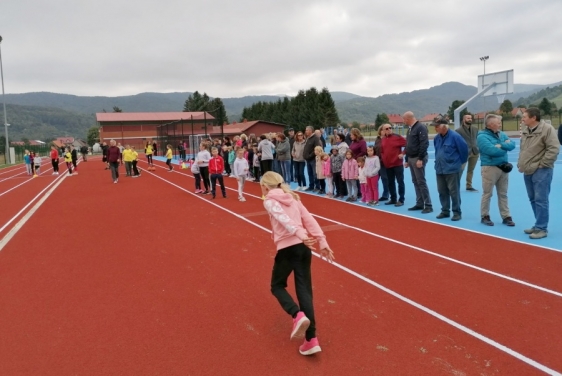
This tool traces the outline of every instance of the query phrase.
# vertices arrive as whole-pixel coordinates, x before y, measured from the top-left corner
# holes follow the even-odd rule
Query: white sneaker
[[[244,202],[247,200],[243,197],[239,197],[239,201]]]
[[[56,175],[58,173],[54,172],[53,171],[52,175]]]
[[[114,184],[117,184],[117,180],[114,180]]]
[[[78,172],[73,172],[74,175],[78,175]]]

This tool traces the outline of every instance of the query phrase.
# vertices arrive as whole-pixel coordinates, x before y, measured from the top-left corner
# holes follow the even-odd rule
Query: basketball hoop
[[[505,96],[505,94],[500,94],[502,95],[497,95],[498,103],[501,104],[503,103]]]

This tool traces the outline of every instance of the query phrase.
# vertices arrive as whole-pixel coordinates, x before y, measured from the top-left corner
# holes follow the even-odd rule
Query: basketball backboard
[[[478,93],[482,92],[490,86],[495,85],[483,93],[481,95],[486,97],[499,95],[512,94],[514,90],[514,73],[513,69],[505,71],[496,72],[478,76]]]

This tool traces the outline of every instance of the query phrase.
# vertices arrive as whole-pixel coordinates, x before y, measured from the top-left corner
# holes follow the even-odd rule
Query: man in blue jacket
[[[442,116],[438,116],[434,120],[432,124],[435,128],[437,134],[434,139],[435,157],[435,166],[437,181],[437,185],[440,202],[442,207],[441,212],[436,218],[440,219],[449,217],[451,209],[453,213],[452,221],[459,221],[462,217],[461,209],[460,184],[460,179],[462,172],[462,165],[468,161],[468,147],[462,136],[448,128],[448,119]]]
[[[490,218],[489,212],[490,208],[490,202],[495,186],[497,191],[499,208],[502,219],[502,223],[508,226],[515,226],[509,211],[507,196],[509,173],[499,168],[501,165],[505,170],[508,162],[507,152],[513,150],[515,146],[504,132],[500,131],[501,125],[501,116],[490,114],[485,117],[485,128],[478,133],[477,140],[478,147],[480,151],[482,184],[483,192],[481,200],[481,223],[491,227],[495,224]]]

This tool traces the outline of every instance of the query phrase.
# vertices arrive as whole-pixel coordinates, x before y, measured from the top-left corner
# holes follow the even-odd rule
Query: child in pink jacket
[[[345,201],[353,202],[357,200],[357,180],[359,176],[358,165],[356,161],[353,157],[351,150],[346,151],[345,159],[346,158],[342,165],[342,180],[346,182],[348,193],[348,197]]]
[[[291,191],[289,187],[285,184],[282,176],[274,172],[270,171],[264,174],[260,182],[262,192],[265,197],[264,206],[269,214],[272,227],[272,237],[277,249],[271,280],[271,291],[278,300],[284,310],[293,317],[293,326],[290,339],[296,339],[305,337],[304,343],[299,347],[299,352],[303,355],[311,355],[321,351],[316,334],[314,311],[312,299],[311,264],[313,245],[319,243],[321,257],[332,263],[334,259],[333,252],[326,243],[326,238],[317,222],[303,205],[298,195]],[[295,287],[299,304],[298,306],[286,290],[288,276],[294,271],[295,277]]]
[[[333,177],[331,171],[331,160],[329,155],[324,153],[321,157],[322,163],[322,167],[323,175],[325,176],[326,192],[327,196],[329,197],[333,197]]]

